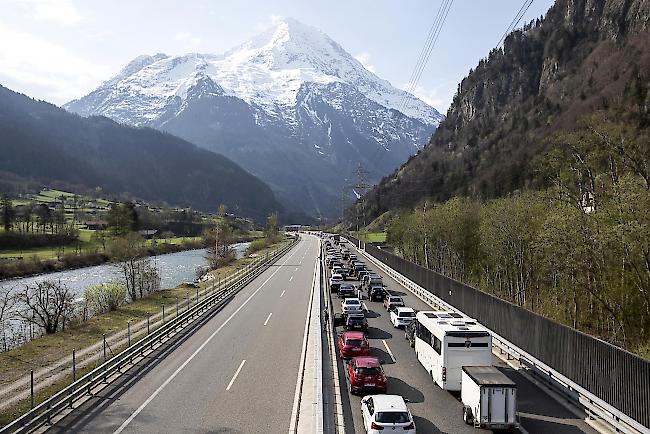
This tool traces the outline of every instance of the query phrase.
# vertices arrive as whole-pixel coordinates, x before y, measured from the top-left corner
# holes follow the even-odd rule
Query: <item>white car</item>
[[[335,288],[338,289],[342,282],[343,284],[343,279],[342,275],[338,274],[333,274],[329,279],[329,284],[331,288]]]
[[[390,318],[391,322],[395,328],[405,327],[416,318],[416,313],[413,308],[407,307],[398,307],[390,311]]]
[[[343,313],[362,313],[363,310],[362,303],[358,298],[345,298],[341,303],[341,308]]]
[[[387,311],[389,311],[393,310],[398,307],[404,307],[405,305],[403,298],[399,296],[395,296],[389,295],[384,300],[384,307],[385,307]]]
[[[361,405],[363,421],[365,429],[368,434],[399,433],[416,434],[416,428],[412,416],[406,405],[405,399],[398,395],[370,395],[365,397],[361,401]]]

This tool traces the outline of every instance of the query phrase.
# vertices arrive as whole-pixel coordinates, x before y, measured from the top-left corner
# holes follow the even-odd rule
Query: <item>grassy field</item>
[[[162,305],[166,305],[166,314],[174,315],[177,298],[182,301],[188,293],[191,298],[197,290],[181,285],[176,288],[163,290],[155,293],[144,299],[138,300],[123,306],[117,310],[106,314],[96,316],[56,334],[43,336],[35,339],[18,348],[0,354],[0,385],[15,380],[22,376],[29,375],[29,370],[43,367],[71,354],[72,350],[85,348],[101,340],[103,334],[109,335],[126,328],[129,321],[135,323],[161,311]],[[218,278],[223,277],[244,267],[254,261],[256,257],[262,256],[276,248],[281,246],[281,242],[259,252],[253,258],[245,257],[211,273]],[[5,413],[0,413],[0,426],[11,420],[19,412],[26,409],[21,406]],[[65,383],[49,388],[41,394],[40,401],[64,387]],[[202,288],[207,287],[210,283],[201,283]]]
[[[20,257],[27,259],[34,257],[41,259],[56,259],[59,252],[58,248],[46,247],[40,248],[35,248],[11,250],[0,250],[0,258],[11,258]],[[82,252],[102,249],[96,242],[91,241],[92,233],[95,231],[83,229],[80,232],[81,248]],[[187,241],[200,241],[202,237],[174,237],[170,238],[164,238],[156,239],[157,244],[167,243],[174,245],[179,245]],[[66,246],[61,253],[69,253],[75,251],[75,246]],[[145,240],[145,246],[151,246],[153,241],[151,240]]]
[[[357,238],[363,240],[367,242],[385,242],[387,234],[386,232],[359,232],[352,234]]]
[[[164,238],[156,239],[157,244],[166,243],[176,245],[182,244],[184,242],[197,242],[201,240],[201,237],[175,237],[171,238]],[[145,240],[145,245],[149,246],[152,244],[153,240]]]
[[[24,259],[28,259],[34,257],[41,259],[51,259],[57,257],[57,249],[49,247],[44,247],[42,248],[37,248],[14,250],[0,250],[0,258],[15,258],[20,257]],[[73,248],[69,248],[70,252],[74,250]]]

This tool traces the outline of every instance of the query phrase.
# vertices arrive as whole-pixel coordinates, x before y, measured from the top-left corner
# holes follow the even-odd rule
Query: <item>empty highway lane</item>
[[[163,353],[154,353],[146,365],[142,363],[52,427],[49,432],[137,433],[220,432],[236,433],[287,432],[290,424],[306,318],[316,262],[319,254],[319,240],[312,236],[303,236],[298,244],[236,295],[232,301],[193,333],[189,334]]]

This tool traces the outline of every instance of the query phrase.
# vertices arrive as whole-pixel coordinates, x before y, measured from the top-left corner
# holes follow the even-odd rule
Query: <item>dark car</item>
[[[338,289],[338,297],[341,298],[346,298],[355,297],[356,295],[356,288],[353,284],[347,283],[341,283]]]
[[[405,337],[409,342],[410,345],[413,349],[415,346],[415,334],[417,323],[417,321],[411,321],[405,328]]]
[[[367,332],[368,328],[368,323],[366,319],[363,315],[348,315],[346,319],[345,326],[346,330],[358,330],[362,331]]]
[[[386,292],[384,288],[379,286],[373,286],[368,289],[368,298],[372,301],[376,301],[383,302],[386,296]]]
[[[366,270],[368,269],[363,269],[365,270],[358,271],[356,276],[360,283],[361,282],[362,282],[364,276],[370,274],[370,271]]]

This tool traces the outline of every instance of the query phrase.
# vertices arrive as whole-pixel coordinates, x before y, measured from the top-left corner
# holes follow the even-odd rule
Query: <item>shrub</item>
[[[260,238],[252,241],[246,251],[247,254],[249,255],[258,251],[262,250],[270,245],[271,243],[269,239],[265,237],[266,238]]]
[[[84,293],[85,300],[90,308],[95,314],[100,313],[104,313],[116,310],[118,308],[126,302],[126,290],[125,286],[119,283],[105,283],[92,286],[86,289]]]

